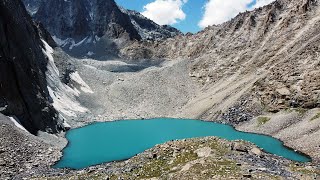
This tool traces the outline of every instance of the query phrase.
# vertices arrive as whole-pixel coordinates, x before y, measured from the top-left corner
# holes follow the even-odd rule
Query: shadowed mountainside
[[[63,129],[58,119],[56,110],[51,105],[49,95],[47,89],[46,77],[45,75],[47,60],[42,51],[43,45],[40,39],[39,31],[31,19],[24,7],[21,1],[12,0],[8,1],[0,1],[0,45],[1,43],[0,53],[0,112],[8,116],[15,116],[19,119],[21,124],[32,133],[35,133],[40,130],[56,133]]]

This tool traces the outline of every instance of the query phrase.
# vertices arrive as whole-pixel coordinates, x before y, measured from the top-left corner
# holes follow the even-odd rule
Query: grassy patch
[[[258,120],[258,126],[264,125],[265,124],[272,119],[268,117],[258,117],[257,122]]]
[[[296,111],[300,114],[298,115],[304,115],[308,110],[300,107],[298,108],[296,108],[295,111]]]
[[[200,163],[193,165],[191,170],[189,171],[193,171],[193,174],[201,175],[202,177],[200,178],[205,179],[209,179],[212,177],[219,177],[222,179],[226,179],[229,177],[235,176],[237,177],[241,175],[240,172],[240,167],[238,167],[234,161],[226,160],[227,159],[222,159],[220,160],[213,160],[204,164],[200,164]]]
[[[178,164],[182,164],[182,165],[187,163],[188,162],[189,162],[198,158],[197,154],[193,152],[186,152],[184,153],[183,153],[177,156],[172,165],[175,166],[180,165]]]
[[[220,156],[224,156],[229,150],[228,147],[227,147],[223,144],[222,144],[217,141],[212,141],[210,144],[210,148],[214,150],[216,155]]]
[[[301,166],[297,166],[294,164],[290,164],[290,166],[289,166],[291,170],[292,171],[300,173],[306,175],[318,175],[319,177],[320,173],[320,170],[318,169],[309,169],[306,167]]]
[[[147,178],[160,177],[164,172],[168,172],[169,170],[169,168],[167,162],[161,159],[157,160],[154,160],[146,164],[140,169],[138,170],[138,174],[140,174],[140,175],[139,179],[143,178]]]
[[[312,121],[320,118],[320,112],[318,113],[313,117],[309,120]]]
[[[309,110],[300,107],[298,108],[291,108],[285,109],[287,110],[285,111],[290,113],[294,111],[298,112],[299,115],[303,115]]]

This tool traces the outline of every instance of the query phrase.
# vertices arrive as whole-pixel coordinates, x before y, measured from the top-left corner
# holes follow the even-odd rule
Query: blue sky
[[[232,18],[238,14],[238,13],[268,4],[275,0],[115,0],[119,5],[127,9],[135,10],[140,12],[147,17],[152,20],[159,24],[168,24],[180,30],[185,33],[188,32],[197,32],[209,25],[222,23]]]

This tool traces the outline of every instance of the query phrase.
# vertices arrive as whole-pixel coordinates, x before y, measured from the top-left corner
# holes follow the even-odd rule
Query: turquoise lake
[[[232,126],[217,123],[194,120],[179,119],[159,118],[160,119],[142,120],[126,120],[100,123],[96,123],[77,129],[70,130],[66,136],[69,142],[68,146],[63,151],[63,157],[55,166],[55,168],[66,168],[79,169],[107,162],[123,160],[130,158],[158,144],[164,143],[171,140],[211,136],[215,136],[229,140],[245,140],[254,143],[265,151],[294,161],[305,162],[310,161],[311,159],[284,146],[282,142],[269,136],[255,134],[236,131]]]

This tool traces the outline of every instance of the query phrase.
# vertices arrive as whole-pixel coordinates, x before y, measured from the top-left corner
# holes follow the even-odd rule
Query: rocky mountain
[[[264,7],[249,12],[241,13],[230,21],[222,24],[209,27],[194,35],[181,36],[161,42],[143,44],[138,42],[122,50],[123,54],[131,58],[165,58],[170,59],[185,58],[190,59],[194,62],[191,70],[190,75],[205,85],[214,84],[222,79],[234,76],[238,77],[248,75],[260,77],[254,86],[254,91],[270,111],[276,111],[290,107],[296,107],[311,108],[320,107],[319,80],[319,33],[320,29],[319,24],[319,1],[313,0],[302,0],[298,1],[286,0],[279,0]]]
[[[166,39],[170,37],[173,37],[178,35],[182,35],[182,33],[178,30],[172,27],[167,25],[163,25],[163,26],[157,24],[151,20],[145,17],[140,13],[136,11],[131,10],[127,10],[123,8],[120,7],[121,11],[126,14],[128,14],[130,18],[133,25],[134,25],[135,29],[137,29],[139,34],[143,40],[149,40],[154,41]]]
[[[37,25],[33,21],[25,9],[21,1],[13,0],[5,0],[0,2],[0,89],[0,113],[5,115],[14,117],[30,132],[36,134],[38,130],[56,133],[63,129],[62,122],[59,121],[58,114],[51,104],[51,100],[47,88],[46,74],[48,59],[43,52],[44,45],[41,40],[40,34],[42,33],[45,36],[46,31],[38,29]]]
[[[65,51],[74,56],[79,57],[87,56],[88,57],[100,58],[107,55],[111,56],[117,56],[119,47],[124,46],[129,40],[158,40],[174,36],[182,33],[174,28],[167,26],[161,26],[144,17],[139,13],[123,9],[118,7],[114,0],[96,0],[92,1],[88,0],[46,0],[41,3],[37,0],[23,0],[27,8],[32,13],[35,20],[41,22],[53,36],[55,40]],[[37,8],[37,12],[33,11]]]

